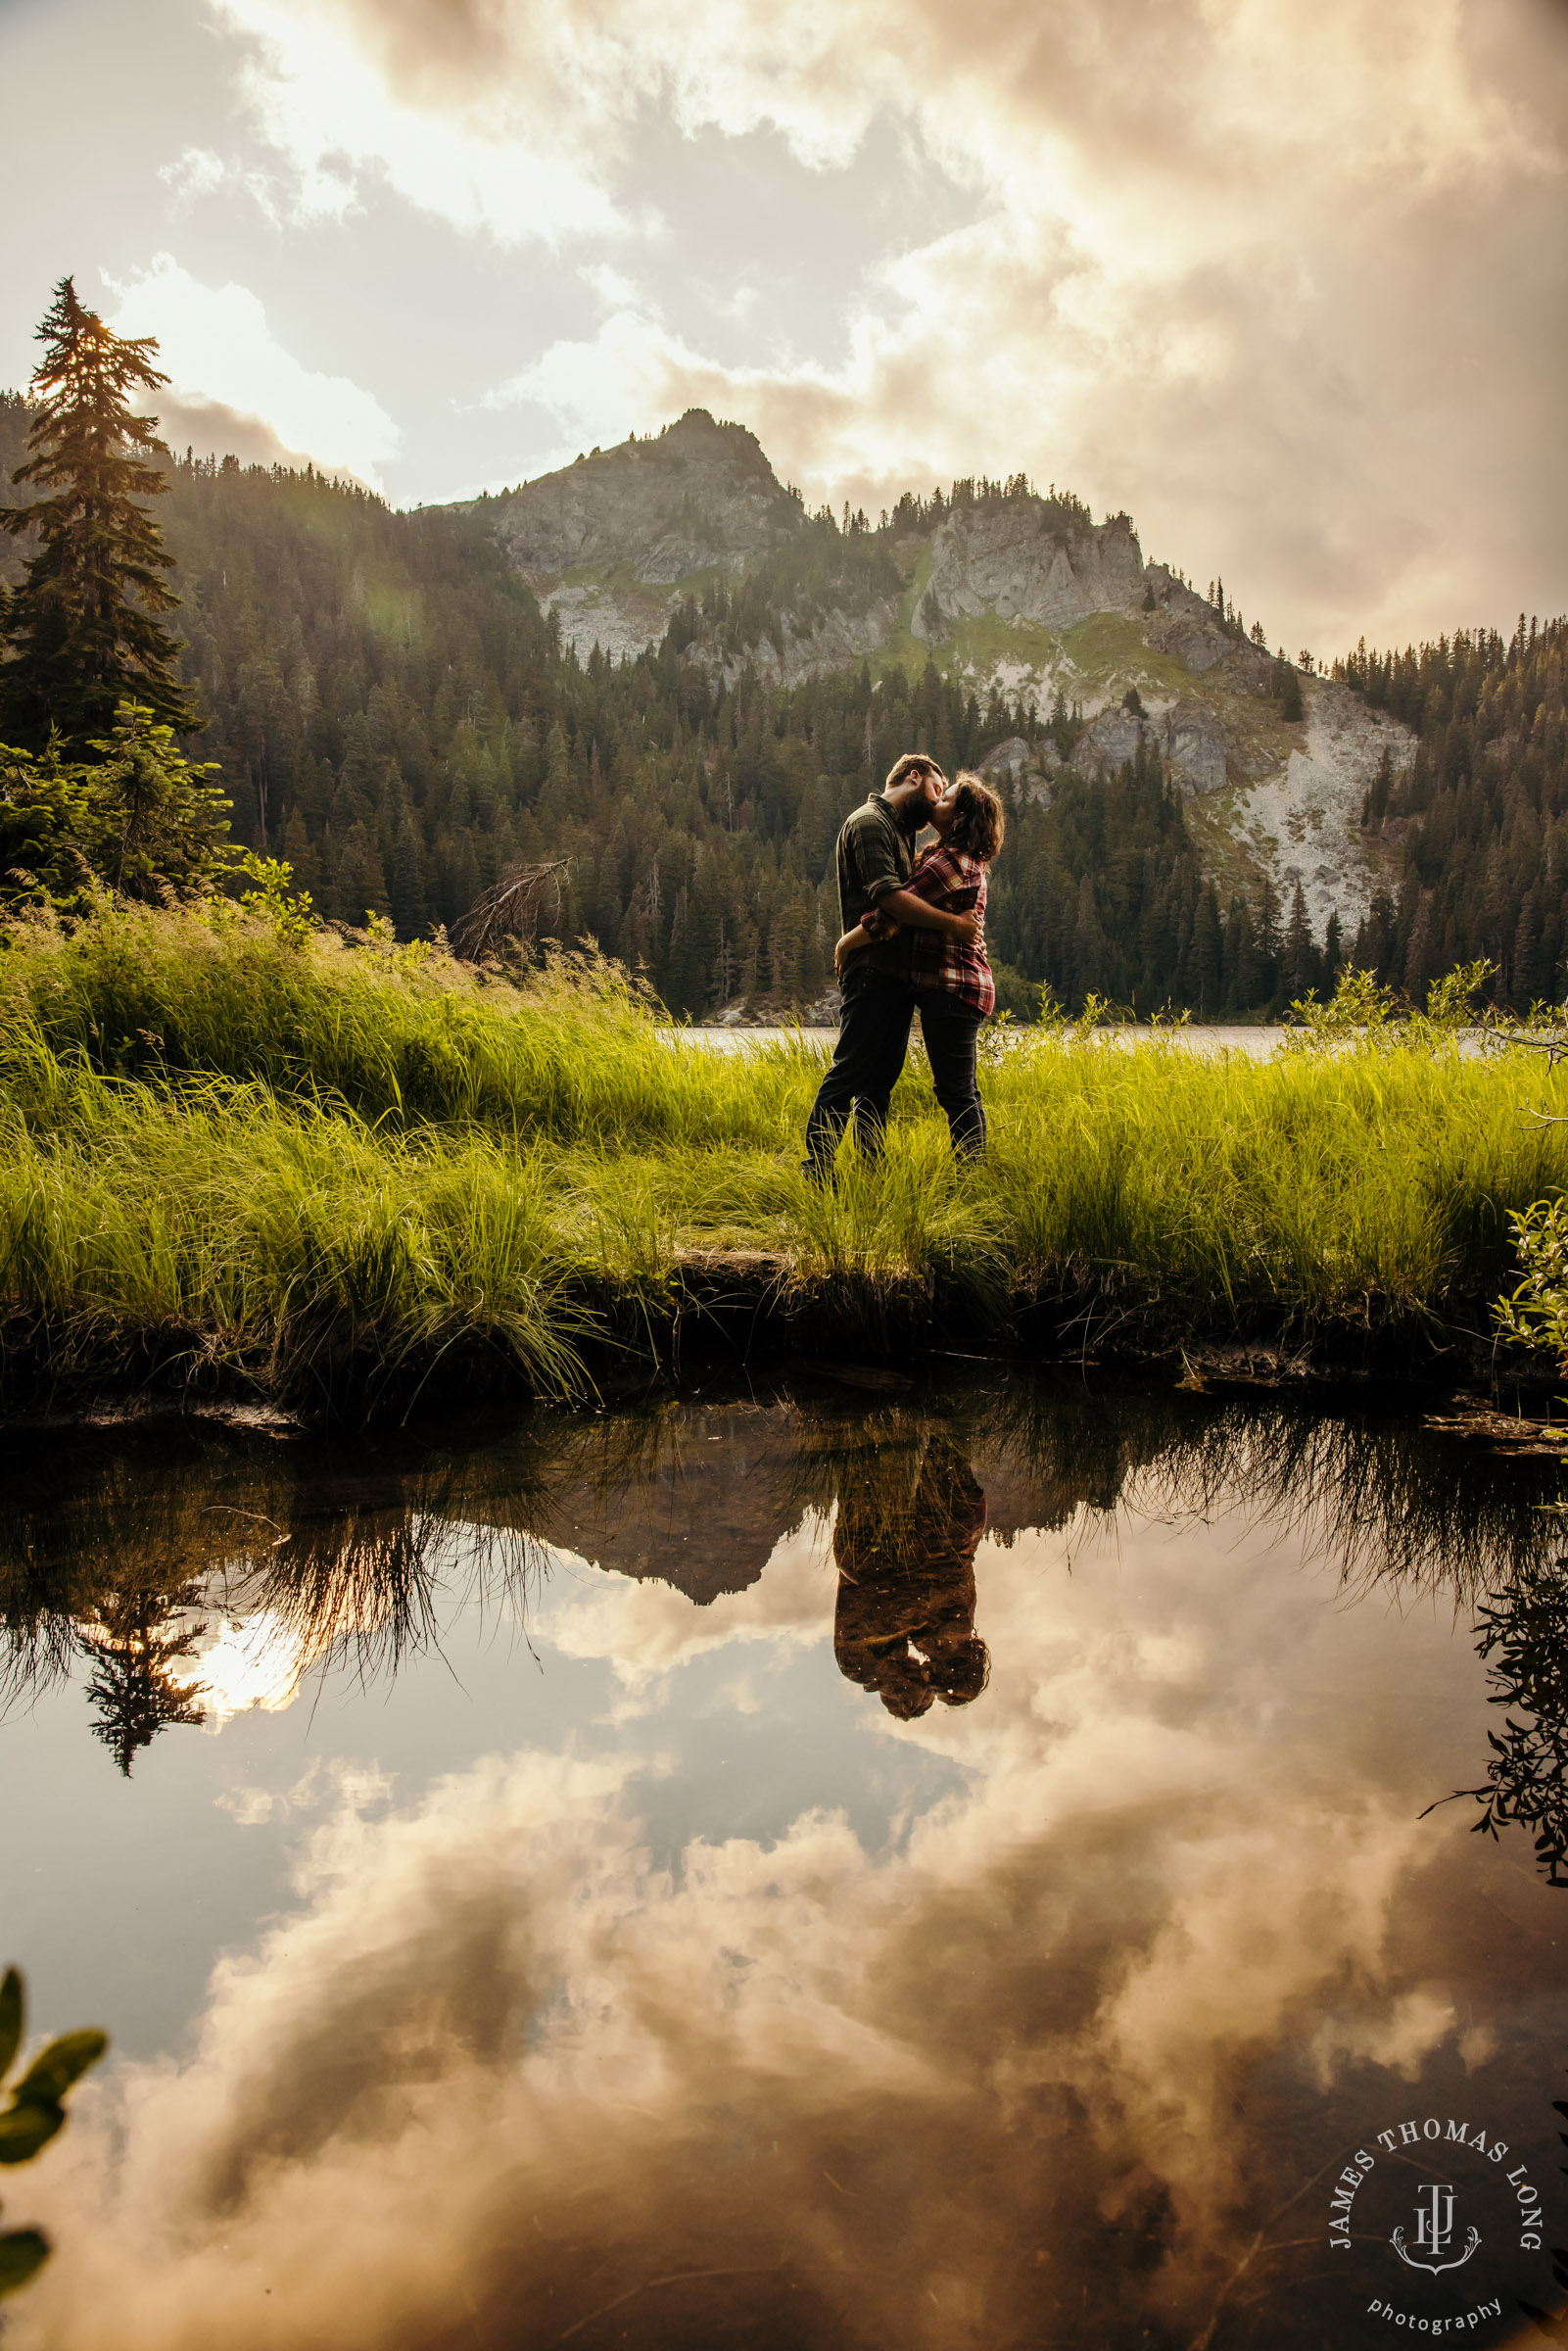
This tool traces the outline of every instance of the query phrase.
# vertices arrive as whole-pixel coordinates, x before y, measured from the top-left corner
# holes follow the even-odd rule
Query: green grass
[[[113,1389],[226,1389],[356,1416],[478,1382],[569,1397],[622,1354],[662,1357],[702,1309],[750,1331],[901,1357],[910,1346],[1006,1340],[1029,1350],[1259,1335],[1337,1352],[1361,1343],[1401,1362],[1457,1330],[1481,1334],[1511,1271],[1505,1213],[1565,1187],[1568,1128],[1532,1124],[1526,1102],[1568,1112],[1568,1080],[1521,1058],[1467,1063],[1449,1047],[1288,1054],[1271,1062],[1029,1032],[984,1072],[993,1146],[982,1170],[958,1167],[919,1069],[900,1083],[883,1165],[842,1157],[836,1186],[819,1193],[799,1176],[800,1135],[827,1048],[813,1037],[727,1056],[660,1029],[604,968],[545,978],[521,992],[404,954],[281,947],[261,925],[160,916],[111,919],[76,935],[12,932],[0,974],[0,1403],[12,1411]]]

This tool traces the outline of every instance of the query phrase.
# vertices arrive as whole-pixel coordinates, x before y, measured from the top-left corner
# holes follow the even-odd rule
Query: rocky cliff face
[[[1159,566],[1149,566],[1144,577],[1156,610],[1141,609],[1082,701],[1093,714],[1073,752],[1078,768],[1112,773],[1147,739],[1159,748],[1170,778],[1190,803],[1189,818],[1212,869],[1227,883],[1266,874],[1287,904],[1299,882],[1318,938],[1334,911],[1351,931],[1365,912],[1384,870],[1384,853],[1360,824],[1363,798],[1386,749],[1397,774],[1408,769],[1415,747],[1410,731],[1330,679],[1301,678],[1305,716],[1287,724],[1272,697],[1273,663],[1268,653],[1221,629],[1212,607]],[[1142,716],[1124,707],[1126,686],[1138,688]],[[1070,696],[1074,682],[1065,667],[1058,677]]]
[[[1368,707],[1344,686],[1322,679],[1305,687],[1306,717],[1283,764],[1243,786],[1221,817],[1231,837],[1259,868],[1270,872],[1285,901],[1299,880],[1317,937],[1336,909],[1349,929],[1359,920],[1384,870],[1382,850],[1362,832],[1361,813],[1365,793],[1386,748],[1396,774],[1406,772],[1414,756],[1414,737],[1402,723]]]
[[[755,437],[738,425],[717,423],[706,410],[693,408],[656,437],[627,441],[486,503],[493,529],[510,563],[560,617],[563,636],[585,657],[595,643],[614,655],[635,652],[658,640],[684,584],[701,573],[747,571],[792,534],[805,517],[799,498],[781,485]]]
[[[1012,500],[1002,508],[957,507],[933,534],[931,574],[911,621],[912,634],[924,642],[940,641],[954,621],[991,614],[1003,621],[1064,631],[1094,612],[1132,609],[1144,596],[1144,563],[1136,535],[1124,514],[1098,526],[1074,517],[1064,523],[1062,508],[1045,500]]]
[[[773,683],[790,686],[821,672],[854,664],[879,651],[889,642],[897,625],[897,606],[880,599],[858,613],[834,609],[804,624],[788,611],[782,616],[777,646],[771,635],[763,635],[747,652],[744,662],[735,657],[709,663],[732,684],[743,666],[750,665]]]

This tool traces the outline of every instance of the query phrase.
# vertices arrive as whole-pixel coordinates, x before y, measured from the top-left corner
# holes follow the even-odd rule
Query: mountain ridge
[[[1060,696],[1088,722],[1073,756],[1104,776],[1150,744],[1186,799],[1208,803],[1198,819],[1209,868],[1240,886],[1264,880],[1285,900],[1300,887],[1314,933],[1362,921],[1388,866],[1387,844],[1364,832],[1361,810],[1386,753],[1398,778],[1413,761],[1414,734],[1332,681],[1299,673],[1303,717],[1287,723],[1272,712],[1283,663],[1164,562],[1147,560],[1131,517],[1120,511],[1099,521],[1070,494],[1039,494],[1023,479],[961,484],[927,502],[908,497],[875,525],[864,515],[808,514],[747,429],[691,408],[658,435],[628,441],[460,510],[480,518],[580,659],[629,660],[665,645],[728,689],[749,669],[779,690],[864,663],[874,676],[930,661],[983,697],[994,692],[1047,708]],[[1048,768],[1039,768],[1030,789],[1049,792]]]
[[[626,513],[612,498],[571,584],[587,599],[656,598],[656,642],[632,657],[580,656],[489,525],[499,499],[400,513],[356,485],[190,455],[170,462],[155,513],[177,564],[181,672],[206,720],[192,747],[220,771],[237,840],[287,859],[323,915],[349,925],[388,914],[401,939],[452,924],[515,862],[555,862],[561,887],[541,927],[562,942],[590,936],[646,976],[674,1012],[701,1019],[739,1001],[778,1012],[818,1003],[831,969],[833,838],[843,816],[906,747],[995,774],[1008,806],[1009,840],[992,884],[990,941],[1004,1005],[1026,1014],[1041,982],[1071,1005],[1093,992],[1146,1012],[1167,1002],[1209,1019],[1258,1013],[1330,981],[1343,951],[1414,995],[1461,959],[1490,957],[1500,1000],[1519,1006],[1568,986],[1568,622],[1464,632],[1402,652],[1354,651],[1325,675],[1271,654],[1215,586],[1208,596],[1143,552],[1128,517],[1095,520],[1077,500],[1022,483],[968,482],[881,516],[811,514],[774,476],[754,440],[699,417],[687,428],[736,473],[740,508],[733,529],[681,489],[617,543]],[[29,407],[0,393],[0,503],[16,504]],[[984,567],[1000,546],[1036,550],[1011,602]],[[575,500],[606,471],[587,456],[568,486]],[[28,551],[0,540],[0,585]]]

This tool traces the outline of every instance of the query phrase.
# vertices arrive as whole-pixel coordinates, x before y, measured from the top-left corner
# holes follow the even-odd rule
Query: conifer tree
[[[1343,933],[1341,919],[1337,910],[1331,912],[1325,931],[1323,957],[1323,973],[1325,992],[1331,991],[1344,961]]]
[[[1281,703],[1281,717],[1287,722],[1298,722],[1304,717],[1304,706],[1299,674],[1287,660],[1281,647],[1276,656],[1272,684],[1272,690]]]
[[[1260,879],[1252,938],[1252,951],[1239,976],[1246,992],[1239,1002],[1249,1005],[1266,1004],[1276,995],[1282,943],[1279,894],[1265,873]]]
[[[1314,954],[1310,928],[1302,883],[1297,879],[1283,948],[1284,991],[1289,1000],[1295,1001],[1305,996],[1312,984]]]
[[[123,1776],[129,1777],[135,1755],[168,1725],[198,1726],[204,1719],[204,1684],[177,1680],[176,1670],[194,1657],[199,1626],[191,1627],[175,1611],[195,1599],[194,1587],[173,1595],[145,1589],[115,1593],[103,1603],[92,1624],[77,1634],[78,1645],[93,1667],[86,1694],[95,1709],[92,1733],[108,1747]]]
[[[35,532],[41,544],[0,610],[0,631],[11,645],[10,658],[0,662],[0,738],[25,748],[41,748],[54,729],[72,747],[110,736],[118,705],[132,701],[161,724],[189,732],[197,722],[177,676],[178,645],[159,619],[180,602],[162,576],[172,566],[157,525],[139,500],[165,492],[166,480],[148,459],[167,453],[156,434],[156,419],[132,414],[129,399],[169,380],[152,365],[155,340],[117,338],[79,300],[67,276],[37,333],[47,350],[30,382],[35,406],[26,460],[13,473],[16,484],[36,483],[49,494],[28,504],[0,510],[0,525],[15,536]]]

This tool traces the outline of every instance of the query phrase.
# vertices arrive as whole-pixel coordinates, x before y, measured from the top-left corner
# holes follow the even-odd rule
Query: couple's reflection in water
[[[873,1446],[849,1460],[838,1495],[832,1547],[838,1577],[833,1641],[835,1658],[844,1677],[879,1696],[887,1711],[899,1720],[917,1719],[938,1701],[951,1707],[978,1699],[989,1677],[989,1653],[974,1629],[976,1551],[987,1522],[985,1498],[968,1460],[948,1436],[932,1434],[914,1465],[900,1448],[889,1462]]]
[[[700,1608],[756,1585],[780,1544],[813,1518],[832,1527],[834,1658],[840,1671],[901,1722],[973,1703],[986,1691],[990,1658],[975,1622],[977,1548],[1132,1508],[1180,1523],[1237,1499],[1335,1559],[1345,1594],[1426,1590],[1467,1612],[1489,1679],[1497,1728],[1468,1789],[1486,1830],[1532,1837],[1542,1875],[1568,1883],[1568,1568],[1563,1564],[1557,1460],[1499,1459],[1405,1421],[1146,1393],[1099,1397],[1015,1378],[933,1399],[850,1404],[810,1389],[694,1403],[665,1396],[592,1419],[546,1414],[461,1445],[354,1456],[306,1438],[286,1444],[191,1427],[172,1435],[98,1432],[51,1446],[11,1443],[1,1463],[9,1507],[0,1530],[0,1713],[71,1677],[84,1686],[89,1726],[125,1775],[160,1735],[255,1703],[287,1703],[305,1671],[387,1675],[437,1647],[448,1615],[471,1596],[524,1623],[562,1552],[633,1579],[672,1584]]]
[[[769,2351],[1051,2343],[1285,2351],[1387,2339],[1323,2279],[1319,2210],[1342,2139],[1449,2095],[1523,2143],[1532,2128],[1526,2055],[1486,2056],[1487,2023],[1545,2017],[1556,1958],[1517,1897],[1518,1862],[1564,1877],[1568,1604],[1551,1463],[1500,1462],[1404,1422],[1180,1396],[1091,1396],[1018,1379],[927,1400],[902,1392],[851,1404],[825,1384],[532,1420],[438,1451],[342,1455],[312,1441],[96,1439],[15,1469],[0,1532],[0,1659],[22,1703],[66,1678],[107,1751],[93,1793],[138,1835],[164,1815],[112,1782],[156,1744],[166,1793],[201,1716],[339,1669],[366,1681],[434,1653],[471,1602],[565,1658],[641,1665],[708,1811],[672,1814],[679,1868],[663,1872],[660,1778],[633,1782],[624,1824],[603,1791],[556,1773],[559,1733],[532,1658],[496,1670],[498,1742],[541,1751],[499,1777],[489,1761],[309,1849],[310,1930],[264,1943],[265,1967],[222,1982],[207,2042],[221,2231],[309,2206],[377,2215],[380,2179],[426,2180],[433,2133],[464,2214],[495,2212],[499,2250],[454,2232],[442,2273],[475,2279],[475,2341],[564,2343],[741,2341]],[[1426,1718],[1383,1678],[1405,1655],[1387,1624],[1410,1605],[1460,1627],[1461,1655],[1415,1647],[1418,1697],[1470,1693],[1465,1739],[1402,1754]],[[717,1657],[737,1635],[776,1643],[734,1710],[757,1735],[755,1777],[707,1762]],[[1414,1814],[1464,1780],[1448,1819],[1490,1821],[1504,1849],[1416,1838]],[[386,2351],[450,2340],[445,2304],[427,2331],[359,2330]],[[1098,1575],[1092,1538],[1119,1520],[1117,1573]],[[290,2338],[329,2339],[328,2287]],[[1512,1924],[1495,1937],[1487,1898],[1499,1884]],[[514,2106],[508,2050],[528,2052]],[[600,2117],[583,2054],[607,2084]]]

